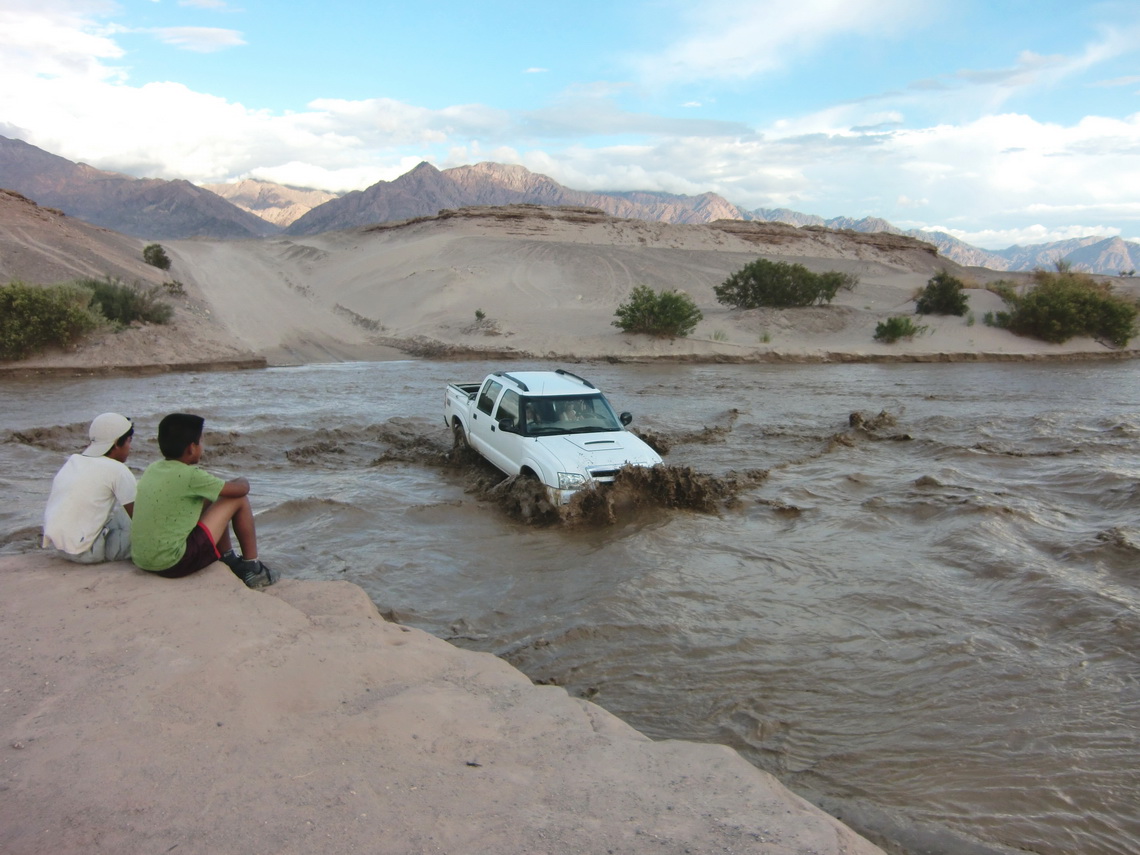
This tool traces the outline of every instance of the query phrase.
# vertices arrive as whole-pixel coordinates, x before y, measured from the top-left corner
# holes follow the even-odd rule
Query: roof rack
[[[592,383],[577,375],[560,368],[561,369],[556,369],[555,373],[564,376],[570,377],[582,383],[586,386],[592,389],[597,389]]]
[[[528,386],[522,381],[508,373],[500,371],[494,372],[494,376],[499,376],[510,380],[516,384],[522,392],[529,392]]]

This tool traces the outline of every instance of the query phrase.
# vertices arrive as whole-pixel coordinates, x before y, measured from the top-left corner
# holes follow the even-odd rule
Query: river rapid
[[[533,678],[600,704],[649,736],[724,743],[894,853],[1136,853],[1140,847],[1140,380],[1134,363],[898,365],[566,365],[596,383],[664,453],[669,478],[622,489],[604,512],[564,520],[519,516],[529,503],[485,466],[455,453],[441,416],[445,383],[477,381],[500,364],[407,361],[131,378],[0,380],[0,481],[7,499],[0,511],[0,554],[32,550],[51,478],[66,454],[81,449],[91,417],[111,409],[133,417],[138,431],[130,464],[138,473],[159,455],[153,437],[161,415],[181,409],[207,417],[205,469],[250,477],[263,558],[294,579],[346,579],[363,587],[386,614],[467,647],[498,654]]]

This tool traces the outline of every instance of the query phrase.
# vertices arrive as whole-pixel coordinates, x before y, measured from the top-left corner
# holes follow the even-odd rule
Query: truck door
[[[520,445],[524,440],[519,431],[520,421],[520,396],[515,390],[507,389],[502,395],[493,416],[493,430],[489,436],[486,457],[499,468],[511,474],[517,474],[522,456]]]
[[[469,429],[469,440],[474,448],[498,466],[499,462],[491,456],[488,444],[494,427],[492,416],[497,399],[502,391],[503,385],[489,377],[484,383],[476,398],[476,406],[471,412],[471,419]]]

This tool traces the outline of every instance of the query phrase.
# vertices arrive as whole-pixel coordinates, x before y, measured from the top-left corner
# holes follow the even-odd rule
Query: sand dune
[[[916,240],[899,236],[796,228],[780,224],[724,221],[707,225],[674,225],[612,218],[590,210],[515,206],[447,211],[436,217],[302,238],[243,241],[175,241],[164,244],[174,263],[169,275],[183,284],[187,295],[176,299],[178,324],[168,329],[151,328],[87,344],[74,354],[46,354],[24,363],[25,367],[179,362],[259,356],[274,364],[389,358],[406,355],[501,358],[505,359],[771,361],[1039,359],[1136,356],[1136,346],[1121,353],[1088,338],[1052,345],[984,326],[983,314],[1004,308],[999,298],[980,287],[969,289],[970,315],[964,318],[928,316],[918,320],[929,328],[925,334],[889,345],[873,341],[877,323],[895,314],[913,315],[913,297],[941,267],[980,285],[1009,274],[958,267]],[[860,285],[825,308],[739,311],[718,304],[713,289],[729,275],[759,256],[801,263],[815,271],[836,270],[858,275]],[[667,339],[623,333],[612,326],[615,310],[637,285],[687,291],[705,317],[688,339]],[[1120,286],[1136,293],[1140,284],[1121,279]]]
[[[870,358],[959,358],[1106,354],[1105,346],[1085,338],[1057,346],[1017,337],[981,324],[983,313],[1003,308],[1000,298],[980,288],[969,291],[974,323],[965,318],[923,317],[929,333],[891,346],[873,341],[876,324],[894,314],[913,314],[913,295],[943,266],[982,284],[1000,274],[980,270],[964,271],[912,240],[888,235],[852,235],[766,224],[731,223],[694,226],[619,220],[566,209],[476,209],[446,217],[298,239],[224,244],[175,243],[171,247],[178,269],[194,282],[229,330],[251,348],[278,362],[366,351],[381,344],[424,355],[483,354],[507,358],[602,359],[662,358],[732,360]],[[761,255],[801,263],[813,270],[838,270],[859,276],[858,289],[841,293],[831,306],[800,310],[734,310],[719,304],[713,291],[728,275]],[[637,284],[660,289],[680,289],[694,298],[705,318],[687,340],[625,334],[612,326],[615,310]]]

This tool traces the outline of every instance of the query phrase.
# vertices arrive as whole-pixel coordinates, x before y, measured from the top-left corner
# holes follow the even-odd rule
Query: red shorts
[[[217,548],[212,535],[203,523],[199,522],[186,538],[186,549],[181,559],[173,566],[161,571],[157,571],[157,575],[169,578],[177,578],[189,575],[202,569],[220,559],[221,555]]]

